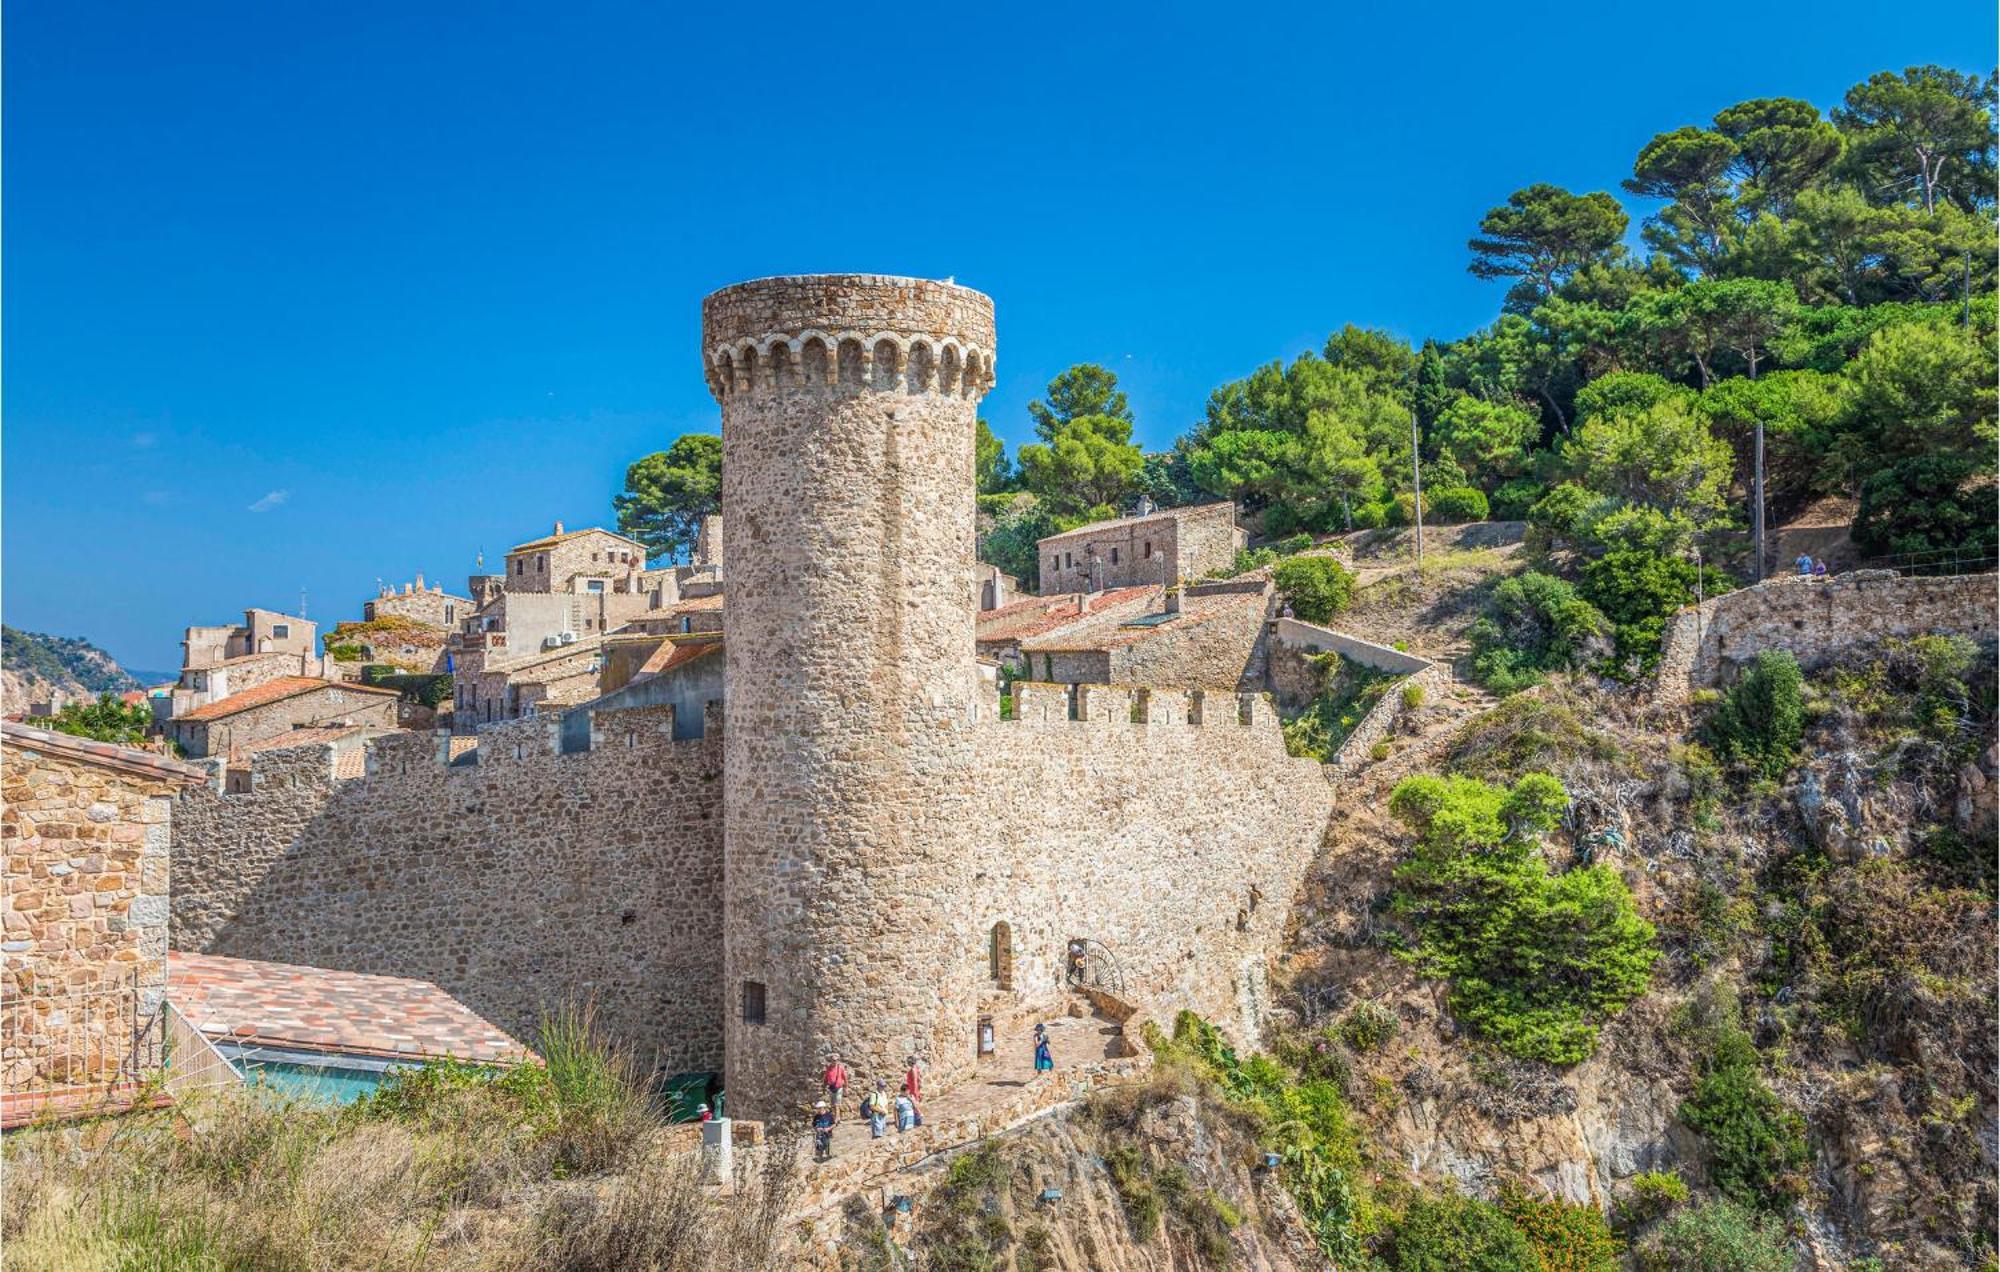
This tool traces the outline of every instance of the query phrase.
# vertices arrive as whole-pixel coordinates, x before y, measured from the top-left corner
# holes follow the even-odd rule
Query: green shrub
[[[1142,1243],[1150,1240],[1159,1227],[1164,1205],[1159,1189],[1147,1165],[1143,1151],[1134,1144],[1121,1144],[1106,1152],[1104,1158],[1106,1168],[1124,1210],[1133,1235]]]
[[[1296,616],[1306,622],[1324,624],[1350,603],[1354,589],[1354,575],[1332,557],[1321,555],[1288,559],[1280,564],[1274,572],[1274,582],[1278,590],[1286,596]]]
[[[1383,509],[1383,525],[1391,527],[1409,526],[1414,523],[1417,504],[1415,496],[1408,491],[1396,495]],[[1426,495],[1423,501],[1423,511],[1426,518],[1430,517],[1432,502],[1431,496]]]
[[[1740,1203],[1781,1210],[1802,1190],[1803,1181],[1799,1174],[1809,1158],[1803,1118],[1785,1106],[1761,1079],[1759,1055],[1749,1037],[1734,1020],[1726,1020],[1711,1032],[1709,1052],[1692,1096],[1680,1108],[1679,1119],[1702,1136],[1709,1154],[1709,1179],[1719,1190]]]
[[[1546,544],[1574,540],[1586,519],[1602,498],[1576,483],[1564,482],[1550,488],[1528,508],[1525,520],[1538,539]]]
[[[1269,547],[1254,549],[1242,549],[1237,552],[1231,566],[1225,571],[1219,573],[1219,577],[1232,577],[1254,571],[1271,564],[1277,560],[1277,553]]]
[[[1536,1249],[1498,1205],[1453,1193],[1432,1197],[1419,1197],[1411,1202],[1393,1229],[1388,1266],[1398,1272],[1524,1272],[1538,1267]]]
[[[1487,496],[1478,489],[1470,487],[1443,488],[1427,496],[1426,516],[1441,524],[1454,524],[1483,521],[1488,517],[1489,507]]]
[[[1638,1266],[1646,1272],[1792,1272],[1797,1263],[1782,1223],[1722,1199],[1677,1212],[1666,1219],[1638,1253]]]
[[[1529,774],[1507,789],[1465,777],[1418,776],[1406,779],[1393,791],[1389,810],[1419,835],[1411,857],[1395,869],[1391,908],[1414,929],[1414,941],[1403,955],[1426,974],[1448,980],[1453,1013],[1512,1055],[1559,1064],[1576,1064],[1594,1051],[1599,1024],[1646,990],[1659,953],[1654,930],[1639,914],[1629,891],[1617,873],[1600,864],[1553,875],[1539,852],[1539,837],[1556,824],[1567,804],[1562,785],[1547,774]]]
[[[1570,583],[1540,572],[1532,571],[1500,581],[1489,598],[1484,615],[1468,629],[1473,649],[1473,677],[1496,693],[1509,694],[1535,685],[1550,671],[1581,669],[1609,648],[1604,639],[1608,624],[1601,613],[1581,597]]]
[[[364,647],[358,643],[348,642],[330,643],[326,645],[326,654],[337,662],[362,662],[365,655]]]
[[[1611,624],[1615,658],[1607,669],[1629,681],[1652,671],[1659,663],[1667,620],[1678,610],[1696,601],[1697,570],[1691,560],[1649,551],[1619,550],[1608,553],[1585,566],[1580,592]],[[1707,597],[1730,590],[1731,583],[1719,572],[1705,566],[1700,573]]]
[[[1533,1196],[1518,1188],[1507,1188],[1502,1191],[1501,1206],[1508,1218],[1533,1248],[1537,1261],[1526,1266],[1541,1272],[1616,1272],[1619,1266],[1617,1243],[1602,1212],[1594,1205],[1569,1203],[1559,1199]]]
[[[1366,1054],[1386,1046],[1397,1034],[1400,1022],[1393,1012],[1373,1002],[1363,1002],[1348,1011],[1334,1027],[1334,1033],[1347,1047],[1357,1053]]]
[[[1626,1221],[1637,1224],[1649,1222],[1686,1203],[1690,1194],[1687,1184],[1676,1171],[1645,1171],[1633,1176],[1628,1185],[1629,1191],[1619,1204],[1619,1212]]]
[[[1314,542],[1311,533],[1301,532],[1283,539],[1271,546],[1276,553],[1282,557],[1295,555],[1312,547]]]
[[[1288,752],[1295,757],[1310,757],[1330,764],[1352,732],[1401,676],[1372,669],[1333,652],[1313,657],[1320,676],[1320,692],[1299,715],[1281,725]]]
[[[1532,477],[1516,477],[1502,484],[1493,491],[1490,497],[1489,515],[1499,520],[1525,520],[1531,507],[1540,499],[1548,488],[1545,482]]]
[[[1743,767],[1759,777],[1770,780],[1781,778],[1796,762],[1804,721],[1803,680],[1795,657],[1785,650],[1765,650],[1729,690],[1708,720],[1705,731],[1709,744],[1720,759]]]
[[[1405,708],[1414,710],[1422,705],[1425,699],[1425,689],[1421,683],[1413,682],[1405,685],[1401,693],[1402,704]]]

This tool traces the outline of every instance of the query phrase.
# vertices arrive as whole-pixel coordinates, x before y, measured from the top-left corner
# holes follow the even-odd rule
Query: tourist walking
[[[916,1055],[906,1056],[906,1069],[901,1090],[908,1098],[912,1109],[913,1125],[922,1126],[921,1103],[921,1069]]]
[[[872,1090],[862,1097],[861,1111],[869,1123],[871,1138],[881,1139],[885,1133],[887,1117],[890,1111],[890,1098],[886,1090],[886,1083],[878,1078]]]
[[[827,1067],[823,1075],[823,1079],[833,1118],[836,1123],[839,1119],[844,1091],[849,1081],[849,1072],[837,1053],[829,1053]]]
[[[831,1158],[832,1135],[835,1122],[834,1116],[826,1100],[816,1101],[814,1114],[811,1123],[814,1140],[815,1161],[825,1162]]]
[[[898,1133],[908,1133],[918,1125],[918,1120],[915,1102],[907,1091],[898,1092],[894,1102]]]
[[[1035,1028],[1034,1068],[1037,1073],[1050,1072],[1054,1066],[1045,1025],[1037,1024]]]
[[[1813,572],[1813,559],[1809,554],[1801,553],[1795,562],[1798,575],[1803,578],[1810,577]]]
[[[1817,580],[1824,580],[1828,575],[1829,571],[1824,559],[1816,559],[1813,568],[1813,577]]]

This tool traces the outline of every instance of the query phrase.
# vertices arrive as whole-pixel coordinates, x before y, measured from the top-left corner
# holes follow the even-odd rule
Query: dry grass
[[[734,1197],[719,1201],[704,1183],[702,1162],[685,1137],[660,1123],[629,1065],[597,1039],[586,1017],[577,1017],[550,1067],[503,1077],[472,1070],[439,1070],[388,1098],[343,1108],[292,1101],[253,1087],[226,1092],[168,1111],[19,1133],[5,1141],[6,1184],[0,1220],[9,1270],[355,1268],[755,1270],[788,1266],[780,1223],[797,1183],[794,1144],[742,1159]]]

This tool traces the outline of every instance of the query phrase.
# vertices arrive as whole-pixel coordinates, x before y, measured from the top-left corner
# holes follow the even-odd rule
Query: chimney
[[[1164,599],[1164,612],[1170,614],[1177,614],[1181,612],[1181,587],[1177,584],[1166,588]]]
[[[418,591],[422,591],[425,587],[424,580],[422,573],[418,571],[415,577],[415,586]]]
[[[559,536],[564,533],[563,523],[558,519],[554,524],[553,534]]]

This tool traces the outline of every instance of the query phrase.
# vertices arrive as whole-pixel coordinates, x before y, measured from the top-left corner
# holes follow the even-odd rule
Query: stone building
[[[182,670],[172,692],[156,704],[155,715],[161,722],[280,677],[334,678],[334,672],[318,651],[317,624],[301,618],[252,607],[241,625],[191,626],[184,630]]]
[[[857,274],[766,279],[721,290],[703,301],[703,361],[724,420],[723,553],[728,563],[726,653],[696,652],[693,597],[641,621],[665,638],[623,685],[584,705],[482,727],[476,740],[394,735],[365,742],[365,775],[341,781],[330,746],[257,752],[248,792],[192,792],[177,825],[174,912],[177,945],[193,950],[431,979],[508,1029],[523,1028],[540,1008],[591,993],[621,1039],[679,1069],[724,1068],[731,1110],[752,1116],[794,1108],[833,1048],[864,1077],[893,1076],[916,1051],[942,1091],[992,1060],[983,1036],[1023,1049],[1029,1021],[1062,1013],[1084,983],[1161,1022],[1188,1007],[1254,1036],[1266,1003],[1265,968],[1329,814],[1332,793],[1315,761],[1290,759],[1267,699],[1235,691],[1236,669],[1177,664],[1181,683],[1140,687],[1015,683],[1009,712],[978,657],[972,472],[976,406],[993,376],[992,301],[953,284]],[[1082,618],[1104,613],[1103,597],[1082,597]]]
[[[1153,511],[1143,503],[1139,514],[1090,524],[1038,541],[1041,592],[1097,591],[1140,584],[1169,585],[1181,579],[1198,579],[1227,570],[1247,543],[1247,533],[1236,526],[1233,504],[1225,502]]]
[[[412,583],[402,583],[400,591],[394,585],[382,585],[377,596],[362,603],[364,621],[370,623],[384,617],[400,617],[435,628],[455,630],[461,617],[471,615],[475,608],[472,598],[446,593],[440,585],[427,586],[420,572]]]
[[[551,535],[515,546],[505,555],[504,585],[509,592],[637,592],[639,575],[645,570],[645,548],[639,541],[597,527],[567,532],[558,520]]]
[[[1018,641],[1019,670],[1032,679],[1065,684],[1160,685],[1211,683],[1263,688],[1255,658],[1273,596],[1269,583],[1229,584],[1192,585],[1183,591],[1147,588],[1144,608],[1136,613],[1123,607],[1094,615]]]
[[[116,1096],[142,1082],[165,1062],[156,1018],[166,980],[170,828],[175,794],[206,779],[201,770],[158,755],[6,722],[0,725],[0,795],[5,795],[0,820],[5,846],[4,942],[0,942],[0,1082],[11,1104]]]
[[[228,755],[232,750],[303,728],[348,727],[395,728],[400,695],[396,690],[289,675],[270,681],[175,717],[170,723],[170,734],[190,758]]]
[[[1020,655],[1021,642],[1061,631],[1094,618],[1136,617],[1159,605],[1163,589],[1135,586],[1095,594],[1073,593],[1026,597],[978,614],[975,627],[976,653],[1016,672],[1025,673],[1026,666]]]

